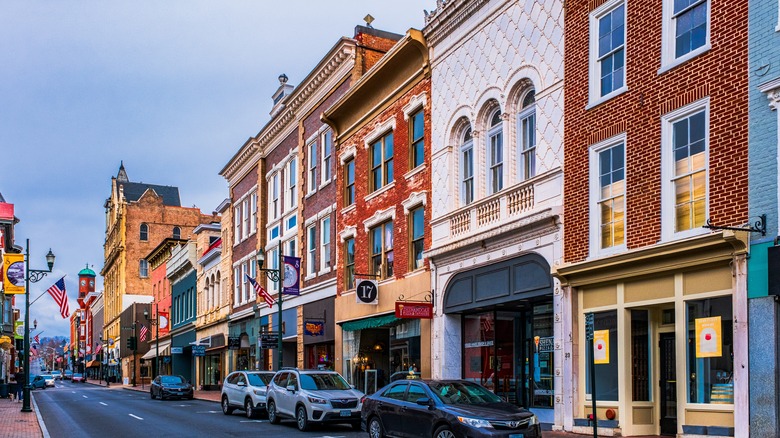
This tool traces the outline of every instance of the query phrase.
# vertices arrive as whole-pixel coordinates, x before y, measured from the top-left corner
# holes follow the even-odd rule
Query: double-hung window
[[[624,0],[613,0],[607,2],[592,13],[590,29],[591,35],[591,81],[591,102],[597,101],[622,90],[625,85],[625,68],[626,10]]]
[[[355,242],[354,238],[348,238],[344,241],[345,263],[344,261],[345,287],[348,290],[355,288]]]
[[[297,187],[297,156],[288,162],[286,166],[286,179],[287,185],[285,195],[286,210],[293,208],[297,205],[297,194],[298,196]]]
[[[148,239],[149,225],[143,222],[140,226],[139,239],[142,241],[147,241]]]
[[[461,144],[460,153],[460,182],[461,204],[466,206],[474,201],[474,153],[472,131],[469,126],[464,132]]]
[[[424,113],[422,109],[411,116],[410,121],[410,151],[411,155],[410,160],[410,169],[414,169],[423,164],[424,160]]]
[[[139,263],[139,275],[142,279],[148,277],[148,263],[146,259],[141,259]]]
[[[424,208],[421,206],[410,211],[409,215],[410,241],[410,256],[412,269],[418,269],[423,267],[424,234]]]
[[[309,154],[308,159],[308,193],[316,192],[318,185],[317,173],[318,159],[318,145],[316,140],[308,145],[308,150]]]
[[[320,270],[329,270],[331,266],[331,222],[330,217],[326,217],[320,222],[321,236],[321,257]]]
[[[664,168],[662,172],[666,181],[665,196],[662,213],[664,220],[664,238],[683,237],[700,232],[706,221],[708,205],[708,100],[698,102],[676,111],[664,117],[662,127],[663,162]]]
[[[307,228],[307,259],[306,263],[307,267],[307,275],[315,275],[317,271],[316,258],[317,247],[316,232],[316,227],[317,226],[313,225]]]
[[[370,175],[370,188],[372,192],[377,190],[392,182],[394,177],[393,174],[393,159],[394,155],[393,146],[393,133],[392,130],[371,144],[370,149],[371,170]]]
[[[493,113],[490,119],[490,128],[487,135],[488,153],[488,188],[489,194],[497,193],[503,189],[503,132],[501,111],[497,109]]]
[[[536,120],[535,91],[532,89],[525,93],[522,104],[522,109],[518,116],[519,149],[520,163],[518,167],[520,168],[520,180],[526,180],[535,176],[536,164]]]
[[[624,134],[604,142],[592,149],[591,172],[592,197],[594,204],[591,214],[593,232],[598,234],[592,236],[593,240],[591,247],[594,253],[609,251],[625,246],[625,149]]]
[[[250,234],[249,229],[250,231],[250,210],[249,206],[250,202],[249,198],[245,198],[242,203],[241,209],[243,217],[242,228],[242,239],[244,239]]]
[[[332,177],[332,169],[331,165],[332,159],[332,131],[327,129],[322,135],[322,183],[324,184],[330,181]]]
[[[371,273],[381,279],[392,277],[394,272],[393,267],[394,258],[393,249],[393,221],[389,221],[370,230]]]
[[[345,206],[349,206],[355,204],[355,162],[354,158],[350,158],[344,165],[344,200]]]
[[[709,0],[663,0],[662,66],[661,72],[673,67],[708,50],[710,46],[710,10]]]
[[[277,219],[280,213],[279,210],[279,173],[275,173],[271,178],[269,186],[269,190],[270,194],[269,199],[269,213],[270,219]]]
[[[242,222],[241,203],[237,203],[233,209],[234,229],[234,244],[237,244],[242,241],[242,236],[241,232],[242,228]]]
[[[257,193],[255,192],[250,195],[250,234],[256,232],[257,226]]]

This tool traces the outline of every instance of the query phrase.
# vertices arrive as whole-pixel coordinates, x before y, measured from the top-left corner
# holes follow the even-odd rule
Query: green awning
[[[376,328],[390,325],[401,319],[396,318],[394,313],[385,315],[340,323],[343,331],[356,331],[365,329]]]

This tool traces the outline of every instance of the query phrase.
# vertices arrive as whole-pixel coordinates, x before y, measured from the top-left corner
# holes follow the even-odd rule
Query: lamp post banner
[[[4,292],[6,295],[11,294],[25,294],[25,271],[24,254],[18,253],[5,253],[3,256],[3,278]]]
[[[301,258],[290,256],[284,256],[284,265],[282,270],[283,278],[283,293],[287,295],[300,295],[300,272]]]
[[[158,321],[157,328],[158,336],[161,335],[166,336],[169,332],[169,312],[158,311]]]

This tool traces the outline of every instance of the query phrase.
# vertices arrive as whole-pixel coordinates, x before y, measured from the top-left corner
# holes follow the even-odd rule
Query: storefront
[[[223,377],[222,357],[226,349],[226,339],[224,334],[214,334],[210,336],[200,337],[197,343],[205,347],[205,356],[195,357],[198,368],[198,383],[203,390],[220,390]]]
[[[334,335],[335,297],[331,297],[303,305],[303,338],[304,352],[303,363],[305,369],[334,369]]]
[[[231,364],[230,372],[237,370],[248,370],[257,369],[258,361],[257,335],[259,330],[258,321],[254,317],[249,317],[235,322],[231,322],[229,326],[228,339],[229,360]],[[249,315],[254,315],[254,312]]]
[[[597,413],[600,423],[626,436],[639,435],[734,435],[735,416],[747,414],[747,372],[734,364],[747,362],[747,326],[734,321],[745,321],[746,309],[744,274],[744,256],[737,251],[739,241],[725,242],[717,233],[691,241],[672,244],[663,249],[640,250],[617,263],[590,262],[558,268],[558,273],[571,289],[572,305],[577,308],[576,348],[579,358],[573,377],[579,389],[573,409],[573,431],[584,433],[592,403],[590,367],[591,354],[595,362],[595,381]],[[585,316],[592,313],[594,321],[594,354],[587,346],[585,335]],[[744,405],[738,402],[739,397],[745,397]]]
[[[528,254],[455,274],[448,282],[443,296],[443,314],[460,322],[458,354],[461,358],[459,377],[483,385],[508,401],[533,410],[545,422],[552,422],[555,403],[555,350],[556,340],[554,330],[553,285],[548,264],[544,258],[536,254]]]
[[[172,374],[181,375],[190,382],[194,382],[196,378],[194,371],[193,361],[193,350],[192,345],[196,339],[196,332],[193,328],[176,335],[172,336],[171,347],[171,364]]]

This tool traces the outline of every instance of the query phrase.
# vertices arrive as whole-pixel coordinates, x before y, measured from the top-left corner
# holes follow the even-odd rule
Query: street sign
[[[183,347],[171,347],[171,354],[183,354]]]
[[[268,332],[260,334],[258,340],[259,348],[264,349],[277,348],[278,346],[279,336],[278,332]]]
[[[585,315],[586,317],[585,325],[586,335],[586,340],[591,341],[589,340],[593,340],[594,336],[594,315],[593,313],[589,313]]]

